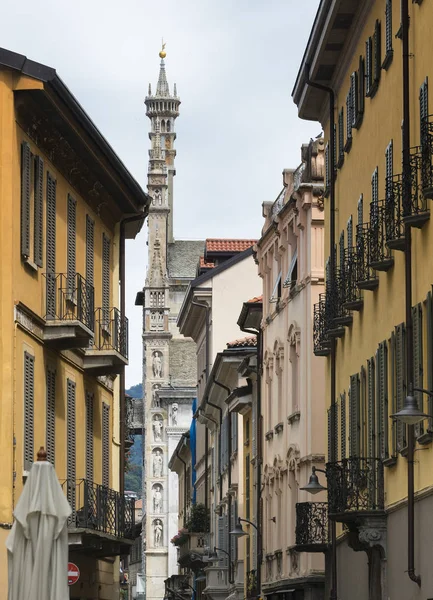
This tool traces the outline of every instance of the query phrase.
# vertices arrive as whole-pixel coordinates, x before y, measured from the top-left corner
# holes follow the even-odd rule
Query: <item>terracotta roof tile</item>
[[[142,499],[140,499],[135,501],[135,508],[137,509],[141,509],[142,507]]]
[[[255,244],[258,240],[232,239],[224,239],[212,238],[206,240],[206,252],[241,252],[249,248]]]
[[[263,299],[263,295],[259,295],[261,296],[254,297],[246,302],[247,304],[254,303],[262,303]]]
[[[248,336],[243,338],[237,339],[231,342],[227,343],[227,348],[237,348],[256,347],[257,345],[257,337],[255,336]]]
[[[214,262],[209,261],[205,261],[204,256],[200,256],[199,261],[199,267],[202,268],[212,268],[215,266]]]

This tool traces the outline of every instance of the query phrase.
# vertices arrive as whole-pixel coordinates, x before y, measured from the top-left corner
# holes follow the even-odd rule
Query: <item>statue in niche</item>
[[[152,355],[152,366],[154,378],[155,377],[161,378],[163,374],[162,365],[162,353],[159,351],[155,350]]]
[[[160,477],[162,476],[163,468],[163,460],[162,451],[158,449],[157,449],[153,451],[154,456],[153,457],[153,476],[156,477]]]
[[[153,428],[154,441],[159,442],[160,442],[162,438],[163,422],[162,417],[159,415],[155,415],[153,422],[152,428]]]
[[[177,426],[178,422],[178,405],[177,403],[173,403],[172,407],[171,416],[172,425],[175,426]]]
[[[163,506],[163,498],[162,489],[163,489],[161,485],[155,485],[153,491],[153,509],[154,513],[162,513]]]
[[[153,524],[154,530],[154,547],[158,548],[162,546],[163,530],[163,525],[161,520],[160,519],[156,519]]]
[[[160,408],[160,400],[156,392],[161,386],[161,384],[154,384],[153,387],[153,400],[152,404],[154,408]]]

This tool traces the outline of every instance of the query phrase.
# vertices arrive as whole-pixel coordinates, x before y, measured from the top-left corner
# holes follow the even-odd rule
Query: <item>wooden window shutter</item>
[[[95,224],[93,220],[89,215],[86,215],[86,272],[85,277],[88,284],[94,287],[94,228]]]
[[[368,457],[372,458],[376,458],[376,423],[375,390],[375,367],[374,358],[372,358],[367,361],[367,416],[368,420],[367,441],[367,449]]]
[[[395,376],[396,404],[395,408],[397,412],[403,408],[403,404],[406,393],[406,383],[405,354],[406,350],[405,337],[405,327],[403,323],[395,327]],[[406,425],[397,420],[396,427],[396,435],[397,451],[400,452],[406,447]]]
[[[225,529],[224,527],[225,525],[223,516],[219,516],[218,519],[218,547],[224,549],[225,549]],[[222,560],[219,564],[220,565],[222,564]]]
[[[386,0],[385,17],[385,28],[386,54],[392,53],[392,0]]]
[[[232,453],[237,452],[238,448],[238,424],[237,413],[231,413],[231,417],[232,421],[231,426],[232,436],[232,440],[231,449]]]
[[[359,197],[357,208],[358,226],[362,225],[363,223],[363,196],[361,193],[360,199]]]
[[[47,176],[46,211],[46,309],[47,317],[52,319],[56,317],[56,181],[49,172]]]
[[[358,74],[356,71],[351,74],[350,81],[350,87],[351,109],[351,127],[357,127],[358,118],[359,114],[359,93],[358,86],[359,88],[358,79]],[[352,130],[350,134],[352,137]]]
[[[432,293],[431,291],[427,293],[426,304],[426,330],[427,338],[426,342],[427,354],[427,385],[429,390],[433,390],[433,306]],[[428,413],[430,416],[428,423],[428,431],[433,432],[433,425],[432,421],[433,413],[433,399],[430,395],[427,400],[428,404]]]
[[[349,458],[360,456],[360,378],[358,373],[350,377],[349,415]]]
[[[103,236],[102,271],[102,305],[104,312],[104,320],[108,321],[109,317],[108,313],[110,304],[110,239],[103,232]]]
[[[346,394],[345,392],[340,395],[340,425],[341,447],[341,460],[344,460],[346,457],[346,441],[347,437],[346,426]]]
[[[327,439],[328,443],[327,458],[327,462],[331,462],[332,450],[332,420],[331,409],[329,408],[327,412]]]
[[[365,82],[366,73],[365,72],[365,61],[363,56],[361,54],[359,61],[358,84],[358,119],[359,123],[362,122],[362,118],[364,113],[366,89]]]
[[[345,250],[344,241],[344,232],[343,230],[340,234],[339,243],[339,263],[340,269],[341,269],[344,263],[344,254]]]
[[[365,92],[366,96],[370,95],[372,90],[373,70],[373,58],[372,39],[373,38],[369,37],[366,42],[366,56],[365,60],[366,64],[366,72],[365,76],[366,80]]]
[[[29,471],[34,461],[34,360],[34,356],[25,351],[24,354],[24,470]]]
[[[30,204],[31,182],[31,152],[29,144],[26,142],[21,143],[21,255],[26,259],[30,257]]]
[[[346,140],[348,143],[352,136],[353,111],[353,100],[352,83],[346,98]]]
[[[76,500],[76,385],[74,381],[67,379],[67,478],[68,482],[67,487],[67,497],[72,510],[75,511],[76,507],[75,498]]]
[[[237,520],[237,512],[238,514],[237,506],[237,499],[233,498],[231,506],[231,517],[230,528],[229,532],[233,530],[236,524]],[[237,560],[237,551],[238,545],[236,536],[229,536],[230,542],[230,546],[231,561],[233,562]]]
[[[34,262],[39,267],[43,267],[43,186],[44,162],[41,157],[37,156],[35,159],[35,169],[34,192]]]
[[[55,407],[56,387],[56,371],[51,367],[47,366],[46,373],[46,442],[47,460],[55,466],[55,419],[56,411]]]
[[[245,458],[245,487],[246,485],[245,494],[245,515],[248,520],[251,514],[250,507],[251,498],[250,497],[250,456],[248,453]]]
[[[109,405],[104,402],[102,404],[103,411],[102,414],[102,485],[108,487],[109,487],[109,471],[110,467],[109,463],[110,457],[110,437],[109,439],[110,431],[110,409]]]
[[[329,146],[329,142],[328,142],[325,147],[325,191],[329,193],[330,181],[330,158],[329,153],[330,155]]]
[[[386,149],[385,156],[386,180],[385,178],[386,192],[386,197],[388,197],[391,190],[393,173],[393,141],[391,140],[388,145]]]
[[[86,392],[86,463],[86,479],[91,482],[93,482],[94,476],[94,396],[91,392]]]
[[[388,421],[389,419],[388,396],[388,365],[387,344],[385,340],[379,344],[376,356],[376,398],[377,408],[376,412],[377,416],[378,448],[380,458],[385,459],[389,457],[389,443],[388,439],[389,431]]]
[[[337,168],[337,159],[338,161],[337,146],[338,137],[337,130],[337,125],[338,124],[334,123],[333,134],[333,160],[330,162],[333,162],[333,166],[334,172]]]
[[[372,202],[376,204],[377,204],[379,199],[378,195],[378,167],[376,167],[375,171],[374,171],[371,179],[372,191]]]
[[[257,406],[256,401],[257,400],[253,399],[252,408],[251,432],[252,442],[252,458],[255,458],[257,453],[256,431],[257,427]]]
[[[419,98],[420,114],[420,137],[421,145],[424,146],[428,143],[428,131],[426,125],[428,118],[429,111],[428,106],[428,78],[426,78],[420,88]]]
[[[374,37],[373,35],[374,43],[373,71],[373,79],[375,84],[379,83],[381,75],[381,67],[382,63],[381,54],[381,22],[378,20],[376,20],[375,26]]]
[[[338,403],[333,403],[328,410],[328,462],[335,462],[338,458]]]
[[[338,150],[339,152],[338,157],[338,161],[340,165],[344,158],[344,112],[342,107],[339,112],[338,119],[338,143],[339,147]]]
[[[422,306],[419,302],[416,306],[412,307],[413,342],[413,359],[414,387],[423,388],[423,357],[422,312]],[[423,401],[424,397],[422,393],[416,391],[414,395],[417,401],[419,409],[424,412]],[[417,437],[424,433],[424,429],[423,420],[415,426],[415,433]]]
[[[347,225],[347,241],[348,247],[349,249],[353,247],[353,219],[352,215],[351,215],[348,220]]]
[[[67,273],[68,287],[70,294],[75,288],[76,266],[76,200],[70,195],[68,195],[67,224]]]

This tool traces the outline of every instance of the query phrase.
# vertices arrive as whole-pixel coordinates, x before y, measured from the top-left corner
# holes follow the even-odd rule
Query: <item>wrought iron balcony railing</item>
[[[319,302],[314,305],[313,328],[313,340],[314,354],[317,356],[327,356],[330,352],[330,339],[328,335],[329,321],[327,318],[327,302],[325,293],[321,293],[319,296]]]
[[[424,192],[424,185],[428,186],[428,181],[431,175],[424,172],[427,167],[427,157],[429,153],[422,146],[411,148],[410,157],[410,206],[405,206],[404,199],[402,204],[404,221],[414,227],[421,228],[429,219],[430,215],[427,206],[427,198]]]
[[[394,265],[394,260],[391,254],[389,246],[387,245],[386,230],[386,220],[385,201],[380,202],[371,202],[370,207],[370,219],[369,223],[363,226],[365,235],[367,242],[368,264],[372,269],[380,271],[387,271]]]
[[[328,506],[326,502],[305,502],[296,504],[296,545],[298,551],[315,552],[322,552],[328,547]]]
[[[122,317],[119,309],[115,308],[97,308],[95,312],[95,334],[93,344],[93,348],[97,350],[113,350],[121,354],[124,358],[128,358],[128,321],[127,317]]]
[[[66,480],[61,483],[72,509],[72,513],[68,521],[68,527],[75,529],[88,529],[121,538],[134,539],[134,499],[123,496],[118,492],[108,487],[97,484],[85,479],[79,480]]]
[[[357,226],[356,245],[354,250],[356,278],[358,289],[374,291],[377,287],[379,282],[376,272],[370,265],[369,246],[369,224],[361,224]]]
[[[349,521],[361,512],[384,511],[384,473],[382,460],[374,458],[359,458],[355,457],[332,463],[327,463],[326,467],[327,477],[329,517],[339,521]]]
[[[46,302],[45,319],[48,321],[78,321],[87,327],[90,331],[94,331],[94,288],[78,273],[72,276],[65,274],[44,273],[46,281]]]
[[[385,214],[385,233],[387,246],[392,249],[401,250],[404,248],[404,231],[403,214],[402,201],[403,195],[402,174],[386,178],[386,195],[384,204]]]
[[[330,337],[340,337],[345,332],[341,328],[341,326],[348,326],[352,324],[353,318],[350,312],[344,305],[346,291],[346,287],[344,277],[344,269],[340,268],[337,273],[337,276],[335,280],[334,286],[329,286],[327,293],[327,295],[331,304],[330,310],[332,311],[332,320],[331,329],[329,333]]]
[[[424,198],[429,199],[433,199],[433,121],[433,115],[429,115],[421,121],[421,181]]]
[[[340,283],[342,291],[342,303],[343,307],[349,310],[360,310],[363,305],[362,293],[358,287],[357,282],[357,260],[356,247],[353,247],[345,249],[344,259],[344,263],[340,270]]]

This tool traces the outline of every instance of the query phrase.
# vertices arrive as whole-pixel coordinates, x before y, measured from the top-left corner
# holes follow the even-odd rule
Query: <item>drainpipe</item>
[[[228,491],[231,487],[231,462],[230,462],[232,450],[231,443],[231,437],[232,433],[231,429],[231,413],[228,411],[227,443],[229,464],[228,465],[227,481]],[[230,536],[229,535],[228,552],[228,576],[229,584],[233,584],[232,577],[232,567],[231,544]],[[228,526],[230,531],[231,526],[232,506],[232,497],[230,493],[228,495],[228,506],[227,510]],[[213,376],[213,382],[227,392],[227,397],[231,394],[231,389],[218,381]],[[220,489],[220,500],[222,500],[222,474],[221,472]]]
[[[261,387],[263,368],[263,334],[261,329],[256,330],[240,327],[242,332],[253,334],[257,336],[257,399],[256,404],[257,408],[256,423],[256,458],[256,509],[257,513],[256,517],[258,530],[257,531],[257,574],[256,581],[258,597],[261,597],[261,566],[263,561],[262,510],[262,504],[261,491],[262,493],[261,478],[263,457],[262,450],[262,430],[261,397]]]
[[[120,458],[119,487],[120,493],[123,497],[124,491],[125,467],[125,445],[126,433],[125,420],[126,416],[125,403],[125,367],[123,367],[119,376],[119,391],[120,395],[119,402],[120,446]],[[141,213],[122,219],[120,223],[119,265],[120,301],[120,307],[121,323],[123,324],[125,316],[126,299],[125,294],[125,224],[143,219],[147,216],[143,213]]]
[[[209,319],[210,308],[207,303],[202,303],[192,300],[191,304],[205,310],[205,334],[206,338],[205,345],[205,369],[206,383],[209,377],[210,357],[210,341],[209,337],[210,325],[210,317]],[[209,438],[208,429],[205,427],[205,505],[206,513],[207,515],[209,510],[208,493],[209,493],[208,486],[208,482],[209,462],[208,458],[209,446]]]
[[[334,125],[335,119],[334,114],[335,96],[332,88],[314,82],[310,80],[310,67],[307,63],[305,66],[305,75],[307,85],[326,92],[329,96],[330,149],[330,192],[329,196],[330,208],[330,286],[334,287],[336,279],[336,274],[335,253],[334,251],[335,243],[335,153]],[[331,405],[331,440],[336,439],[336,419],[334,418],[336,407],[336,342],[335,338],[331,338],[330,367],[330,383]],[[330,600],[337,600],[337,558],[336,535],[336,522],[331,520],[331,581]],[[335,452],[334,443],[331,448],[330,462],[336,462],[337,458]]]
[[[402,65],[403,87],[403,208],[403,216],[411,214],[411,178],[410,155],[410,105],[409,72],[409,19],[408,0],[401,0],[402,34]],[[406,362],[408,389],[408,395],[412,394],[414,378],[413,360],[412,311],[412,276],[411,227],[407,222],[404,226],[405,240],[405,301],[407,349]],[[408,451],[407,456],[408,492],[408,577],[421,587],[421,578],[415,572],[414,529],[414,450],[415,444],[414,425],[407,425],[407,434]]]

